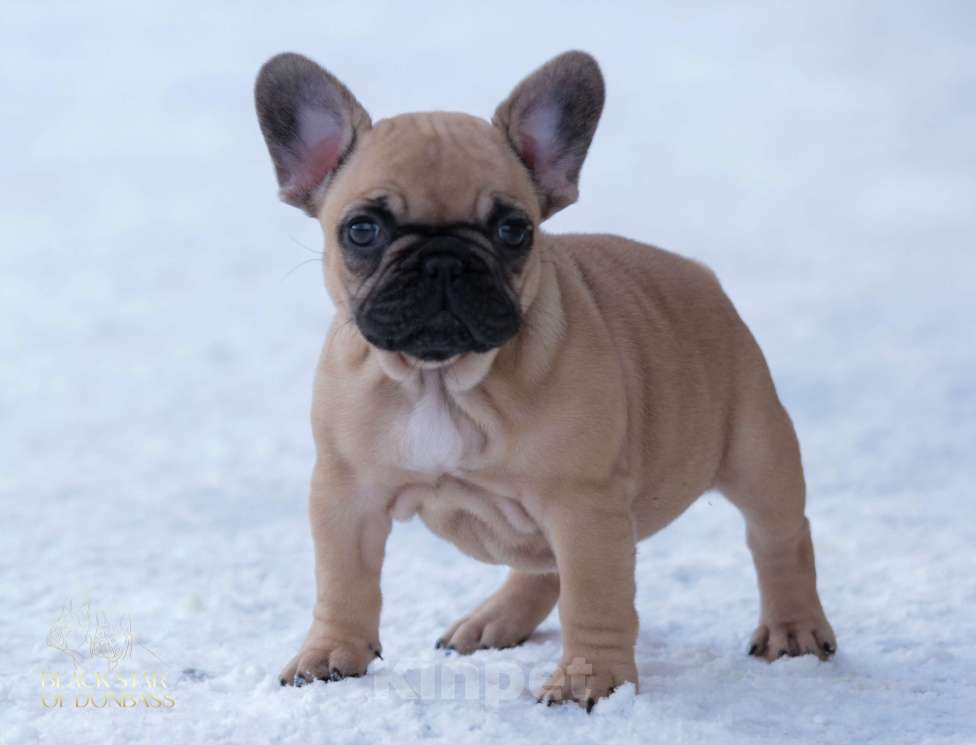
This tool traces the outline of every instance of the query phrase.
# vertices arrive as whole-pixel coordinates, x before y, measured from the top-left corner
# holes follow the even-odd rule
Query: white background
[[[970,3],[410,3],[117,4],[4,2],[0,39],[0,742],[246,742],[399,743],[416,739],[495,742],[976,743],[976,594],[973,448],[976,436],[976,13]],[[803,444],[823,601],[841,642],[836,660],[788,659],[769,666],[743,654],[758,608],[740,517],[719,496],[707,495],[679,522],[639,547],[640,693],[624,688],[589,717],[577,708],[544,708],[491,676],[500,667],[548,670],[560,653],[555,615],[525,647],[458,660],[432,650],[434,638],[499,584],[505,570],[475,563],[413,523],[395,528],[384,575],[383,660],[363,679],[281,691],[275,674],[296,650],[311,617],[312,557],[304,507],[312,450],[307,418],[312,371],[331,313],[311,251],[321,248],[317,224],[275,200],[275,183],[252,110],[252,78],[266,57],[289,48],[313,56],[348,84],[376,119],[407,110],[462,110],[487,116],[520,78],[552,55],[575,46],[596,54],[607,78],[608,103],[581,180],[581,202],[553,219],[548,229],[617,232],[692,256],[713,266],[762,345]],[[172,711],[42,709],[37,671],[71,668],[44,640],[63,603],[83,600],[130,616],[138,639],[164,657],[177,705]],[[379,693],[398,681],[471,671],[482,686],[472,701],[435,693],[418,701]],[[136,648],[133,665],[158,664]]]

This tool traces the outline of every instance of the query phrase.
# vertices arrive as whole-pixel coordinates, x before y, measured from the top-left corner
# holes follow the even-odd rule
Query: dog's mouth
[[[401,352],[424,361],[441,362],[464,352],[477,350],[479,346],[467,325],[450,311],[441,310],[423,326],[399,344]]]
[[[399,353],[424,362],[440,363],[469,352],[487,352],[505,343],[517,332],[517,322],[511,323],[508,329],[494,329],[474,328],[451,311],[446,309],[437,312],[423,323],[400,334],[390,333],[384,334],[372,324],[357,321],[360,329],[367,341],[378,348]]]

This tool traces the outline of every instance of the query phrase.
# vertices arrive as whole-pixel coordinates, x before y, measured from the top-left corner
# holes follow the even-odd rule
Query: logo
[[[172,709],[177,703],[170,690],[162,658],[151,648],[139,641],[133,630],[131,617],[124,614],[112,614],[93,606],[90,600],[76,606],[71,601],[64,605],[47,632],[46,647],[58,651],[65,662],[65,669],[41,671],[40,676],[40,701],[43,708],[74,709]]]

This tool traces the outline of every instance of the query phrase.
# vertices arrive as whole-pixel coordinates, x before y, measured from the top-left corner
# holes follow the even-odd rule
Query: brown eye
[[[511,248],[518,248],[525,244],[531,232],[531,226],[523,220],[519,219],[508,219],[499,224],[497,230],[497,234],[500,241]]]
[[[358,218],[349,224],[346,229],[346,234],[348,242],[358,247],[364,248],[372,246],[378,240],[380,233],[380,227],[375,221],[364,218]]]

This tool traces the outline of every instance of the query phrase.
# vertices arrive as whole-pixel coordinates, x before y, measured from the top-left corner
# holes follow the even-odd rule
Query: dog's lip
[[[460,352],[439,360],[427,360],[413,355],[401,350],[392,349],[382,344],[377,340],[364,333],[366,340],[369,344],[389,353],[402,365],[411,369],[432,369],[446,366],[454,363],[467,352]]]
[[[476,323],[473,327],[450,308],[441,308],[427,318],[425,324],[450,323],[454,328],[440,328],[446,336],[443,340],[438,340],[437,328],[425,325],[415,328],[400,336],[389,335],[382,329],[372,329],[366,321],[357,314],[356,325],[369,344],[392,355],[389,359],[395,359],[400,367],[410,370],[446,368],[468,353],[484,353],[501,346],[521,327],[520,318],[503,338],[491,329],[480,329]]]
[[[448,366],[452,364],[462,357],[465,353],[456,354],[443,360],[424,360],[402,352],[397,352],[400,361],[406,366],[415,369],[435,369]]]
[[[421,326],[400,339],[397,346],[402,347],[395,351],[402,356],[402,360],[413,367],[426,369],[442,367],[453,362],[465,352],[458,352],[442,359],[426,359],[403,350],[415,345],[415,341],[429,329]],[[426,323],[450,323],[461,328],[470,341],[476,340],[475,336],[467,323],[451,310],[442,309],[428,318]],[[450,351],[447,347],[439,347],[437,356]]]

